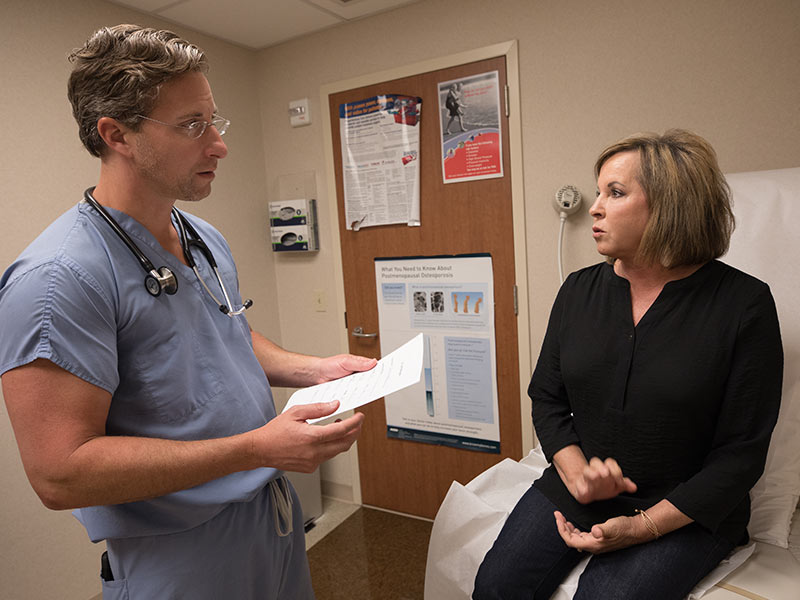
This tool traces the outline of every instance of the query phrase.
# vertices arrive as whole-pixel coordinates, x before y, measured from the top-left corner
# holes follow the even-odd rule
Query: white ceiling
[[[108,0],[115,4],[122,5],[233,43],[252,49],[260,49],[327,28],[416,2],[421,0],[230,0],[223,2],[216,0]]]

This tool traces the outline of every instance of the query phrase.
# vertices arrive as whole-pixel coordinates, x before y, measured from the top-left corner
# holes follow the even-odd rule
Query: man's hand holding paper
[[[356,408],[416,383],[420,381],[422,371],[423,351],[423,334],[420,334],[379,361],[372,370],[357,373],[332,381],[298,390],[292,395],[283,412],[294,406],[336,400],[340,402],[339,408],[332,414],[319,419],[309,419],[310,424]]]

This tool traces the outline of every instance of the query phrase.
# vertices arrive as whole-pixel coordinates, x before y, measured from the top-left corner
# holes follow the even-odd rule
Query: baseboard
[[[404,517],[433,523],[435,521],[429,518],[402,512],[396,511],[389,509],[371,505],[367,504],[363,504],[362,507],[368,508]]]
[[[354,501],[353,489],[351,485],[348,485],[325,480],[321,480],[321,491],[323,496],[325,496],[346,502],[353,503]]]

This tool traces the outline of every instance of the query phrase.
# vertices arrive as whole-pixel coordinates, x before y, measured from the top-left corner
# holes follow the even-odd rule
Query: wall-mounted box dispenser
[[[319,250],[315,199],[295,199],[269,203],[272,249],[276,252],[304,252],[315,251]]]

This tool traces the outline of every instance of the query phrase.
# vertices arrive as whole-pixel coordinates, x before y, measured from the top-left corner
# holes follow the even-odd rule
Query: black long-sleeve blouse
[[[707,529],[737,544],[746,542],[750,511],[749,492],[763,471],[771,433],[778,416],[782,384],[783,354],[775,305],[767,284],[718,261],[711,261],[686,278],[667,283],[657,299],[635,327],[632,319],[629,281],[616,275],[611,264],[603,263],[574,272],[564,283],[554,304],[543,345],[528,391],[536,434],[548,459],[567,445],[578,444],[586,457],[615,458],[625,474],[639,486],[636,493],[582,505],[571,496],[552,465],[535,484],[572,522],[586,529],[615,516],[634,514],[635,508],[646,509],[664,498]]]

